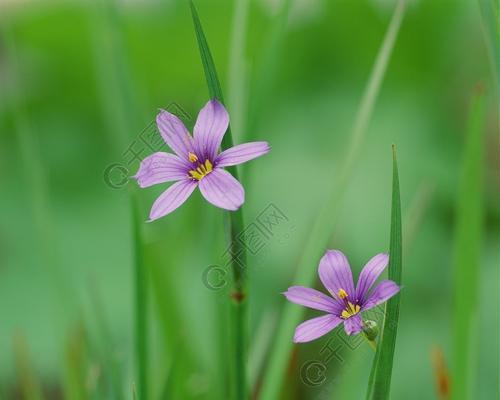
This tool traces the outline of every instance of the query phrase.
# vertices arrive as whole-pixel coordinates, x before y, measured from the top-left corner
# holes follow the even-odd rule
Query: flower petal
[[[367,293],[371,287],[375,282],[386,267],[388,263],[389,259],[388,255],[384,253],[380,253],[371,258],[365,266],[361,272],[358,281],[356,291],[356,297],[360,302],[364,300]]]
[[[362,331],[363,327],[363,322],[361,316],[358,314],[355,315],[349,318],[344,321],[344,328],[347,335],[353,335],[357,334]]]
[[[367,300],[362,305],[362,310],[367,310],[372,308],[386,301],[400,291],[400,287],[394,282],[390,280],[384,280],[380,282],[368,296]]]
[[[237,165],[248,161],[263,155],[270,151],[270,145],[266,142],[251,142],[238,145],[228,149],[219,154],[216,160],[216,165],[223,167]]]
[[[355,294],[352,273],[347,259],[343,253],[337,250],[327,250],[325,254],[320,261],[318,271],[320,279],[325,287],[332,295],[336,299],[338,299],[338,293],[341,288],[348,294],[348,300],[354,301]]]
[[[188,153],[194,151],[193,143],[193,139],[181,120],[173,114],[165,110],[161,110],[156,119],[157,124],[161,135],[170,148],[183,160],[189,160]]]
[[[283,293],[288,300],[296,304],[297,304],[314,309],[327,312],[333,314],[340,314],[342,307],[334,299],[314,289],[301,286],[293,286]]]
[[[192,180],[187,179],[175,183],[171,186],[157,198],[152,207],[149,218],[149,223],[170,213],[176,209],[185,202],[197,186],[197,182]]]
[[[224,135],[229,125],[229,116],[223,105],[215,99],[212,99],[204,106],[198,115],[193,131],[194,140],[196,148],[196,154],[203,159],[207,159],[214,160],[216,156]]]
[[[332,330],[342,322],[342,319],[334,315],[329,314],[324,316],[319,317],[308,320],[302,323],[296,328],[294,337],[293,341],[296,343],[308,342],[318,338],[326,334]]]
[[[214,205],[221,208],[234,211],[238,209],[244,202],[244,190],[241,184],[228,172],[222,169],[216,168],[211,172],[199,181],[199,187],[201,192],[205,199]]]
[[[188,166],[176,155],[163,152],[158,152],[152,154],[144,159],[141,163],[138,171],[134,177],[137,181],[140,187],[143,188],[156,184],[171,181],[180,180],[187,177]]]

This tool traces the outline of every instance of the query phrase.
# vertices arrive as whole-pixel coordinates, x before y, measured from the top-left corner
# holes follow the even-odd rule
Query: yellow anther
[[[199,181],[213,170],[213,166],[211,162],[207,159],[204,164],[199,163],[196,169],[194,170],[190,170],[189,173],[191,177]]]
[[[343,289],[342,288],[338,290],[338,295],[340,299],[344,299],[348,297],[348,296],[347,292]]]
[[[198,158],[194,153],[190,152],[188,154],[189,161],[192,162],[197,162],[198,160]]]
[[[356,305],[352,304],[354,303],[348,302],[347,308],[342,311],[341,316],[343,319],[347,319],[357,314],[360,310],[360,306],[358,305]]]

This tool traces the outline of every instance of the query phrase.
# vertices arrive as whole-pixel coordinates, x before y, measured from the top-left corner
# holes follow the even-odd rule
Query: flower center
[[[194,179],[199,181],[213,170],[213,166],[209,159],[206,159],[204,163],[200,163],[198,160],[198,157],[194,154],[190,152],[188,155],[189,159],[192,163],[197,163],[197,165],[196,169],[193,169],[189,171],[189,175]]]
[[[337,294],[340,299],[344,300],[345,308],[342,312],[341,314],[341,318],[346,319],[347,319],[357,314],[360,310],[361,309],[359,305],[353,303],[345,299],[349,298],[348,297],[348,294],[343,288],[339,289]]]

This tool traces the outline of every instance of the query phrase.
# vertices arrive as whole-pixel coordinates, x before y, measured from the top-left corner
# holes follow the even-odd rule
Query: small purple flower
[[[238,209],[244,202],[244,190],[241,184],[228,172],[222,168],[240,164],[268,153],[270,148],[267,142],[254,142],[238,145],[219,153],[219,148],[229,124],[229,116],[223,105],[213,98],[202,108],[195,124],[192,137],[180,119],[176,116],[164,110],[159,113],[156,120],[161,136],[169,146],[176,154],[157,152],[147,157],[142,161],[139,169],[134,177],[141,188],[170,181],[177,181],[158,197],[154,203],[150,212],[149,221],[153,221],[170,213],[184,203],[197,186],[206,200],[218,207],[233,211]]]
[[[343,253],[337,250],[327,250],[325,254],[320,261],[318,271],[320,279],[323,284],[330,293],[332,297],[326,295],[314,289],[298,286],[293,286],[283,293],[287,299],[291,302],[328,313],[327,315],[311,319],[304,322],[297,327],[293,339],[295,343],[308,342],[316,339],[326,334],[342,323],[347,334],[352,335],[357,334],[363,330],[363,321],[359,313],[370,309],[386,301],[399,292],[400,288],[396,283],[390,280],[382,280],[370,293],[370,289],[388,264],[389,258],[387,254],[378,254],[369,260],[361,272],[356,289],[354,286],[352,273],[347,259]]]

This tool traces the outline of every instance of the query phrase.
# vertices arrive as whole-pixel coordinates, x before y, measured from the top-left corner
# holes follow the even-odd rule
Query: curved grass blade
[[[476,93],[472,100],[468,121],[457,208],[455,234],[454,293],[453,332],[452,399],[473,399],[473,373],[477,370],[474,365],[474,354],[477,350],[475,340],[478,297],[478,286],[480,263],[482,220],[482,180],[484,113],[484,94],[481,90]]]
[[[405,0],[399,0],[373,67],[358,110],[351,135],[351,139],[347,156],[342,167],[337,183],[332,184],[332,189],[324,205],[318,215],[300,258],[292,285],[301,285],[313,288],[316,277],[316,269],[312,268],[319,259],[327,246],[334,231],[340,202],[350,179],[355,162],[358,158],[372,113],[402,21],[405,8]],[[294,328],[300,323],[304,310],[289,302],[285,303],[269,359],[270,363],[263,377],[261,400],[274,400],[278,398],[282,387],[286,369],[293,347],[292,339]]]
[[[242,211],[240,207],[238,211],[225,213],[226,217],[226,228],[229,244],[229,252],[231,256],[231,266],[233,273],[233,286],[231,296],[231,334],[232,342],[230,350],[232,354],[232,364],[230,370],[232,374],[232,394],[235,399],[248,399],[247,376],[247,363],[248,359],[247,338],[248,327],[247,314],[247,294],[245,272],[241,265],[246,266],[246,248],[243,240],[237,238],[244,228]],[[223,104],[223,98],[222,91],[217,74],[214,62],[195,7],[194,3],[190,1],[191,10],[195,31],[210,97],[218,99]],[[226,149],[233,146],[233,142],[230,128],[229,126],[222,142],[222,148]],[[238,180],[238,174],[236,167],[228,167],[228,171]]]
[[[143,249],[141,230],[141,219],[138,202],[135,191],[131,190],[130,196],[132,215],[133,246],[135,277],[134,281],[135,285],[135,347],[137,368],[138,380],[138,400],[148,400],[148,334],[148,314],[147,299],[148,287],[147,270],[144,264]]]
[[[381,335],[369,380],[368,393],[368,398],[380,400],[389,398],[397,331],[399,316],[400,298],[401,294],[399,293],[386,303],[385,308],[385,316]],[[400,195],[398,169],[397,164],[395,147],[393,145],[393,174],[392,197],[390,248],[389,252],[390,256],[388,271],[388,278],[401,286],[402,266],[402,229]]]

